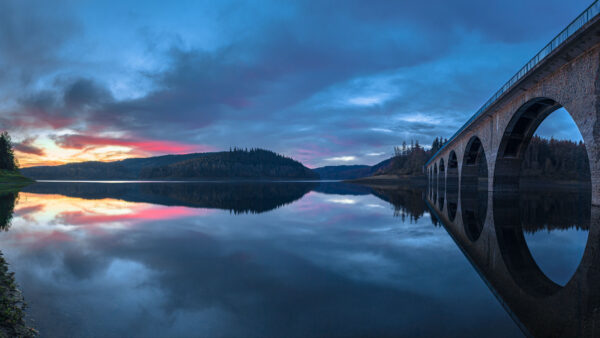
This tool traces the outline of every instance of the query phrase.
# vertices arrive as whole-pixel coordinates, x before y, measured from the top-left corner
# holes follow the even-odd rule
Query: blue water
[[[26,299],[30,322],[45,336],[205,336],[218,337],[261,336],[403,336],[498,337],[521,336],[521,332],[442,226],[434,225],[420,190],[376,189],[333,183],[278,183],[276,187],[250,183],[228,184],[226,188],[216,188],[209,183],[84,184],[64,183],[37,183],[20,192],[9,229],[0,235],[0,246]]]

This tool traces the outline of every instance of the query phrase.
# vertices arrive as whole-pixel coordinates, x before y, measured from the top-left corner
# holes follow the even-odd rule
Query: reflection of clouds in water
[[[431,321],[447,326],[466,325],[461,306],[486,307],[485,317],[493,321],[506,321],[507,317],[469,266],[443,229],[432,227],[424,218],[412,224],[402,222],[388,209],[367,207],[379,202],[374,196],[356,196],[356,208],[329,203],[327,208],[318,208],[329,195],[309,194],[300,202],[264,214],[235,216],[223,211],[193,215],[154,219],[135,212],[146,205],[113,200],[90,200],[88,207],[77,200],[49,201],[53,208],[50,214],[33,210],[17,217],[14,228],[0,238],[41,329],[47,328],[48,335],[98,333],[117,335],[124,332],[140,335],[174,335],[194,332],[206,335],[279,335],[292,332],[299,336],[314,335],[380,334],[411,335],[417,326],[420,334],[439,335],[436,326],[426,324]],[[60,217],[61,211],[98,215],[100,210],[111,210],[110,215],[122,216],[118,221],[92,218],[92,223],[66,224],[74,218]],[[24,214],[35,216],[40,224],[32,225],[23,218]],[[134,212],[135,218],[119,211],[118,206]],[[305,213],[305,207],[311,205],[316,213]],[[53,225],[42,220],[61,220]],[[22,204],[20,211],[26,210],[29,204]],[[147,205],[159,211],[164,207]],[[90,228],[107,230],[91,232]]]
[[[386,208],[382,205],[378,204],[368,204],[365,206],[369,207],[374,208]]]
[[[343,204],[356,204],[357,202],[356,200],[348,198],[333,198],[327,200],[332,203]]]
[[[582,259],[586,245],[589,231],[572,228],[568,229],[542,230],[531,233],[525,233],[525,238],[530,252],[537,264],[547,277],[559,284],[564,286],[574,274]]]
[[[36,225],[46,226],[48,224],[52,225],[53,232],[57,228],[64,230],[82,227],[87,227],[89,231],[95,232],[115,228],[127,227],[141,222],[153,220],[170,220],[193,216],[206,215],[215,211],[208,209],[163,206],[145,203],[137,203],[107,198],[94,200],[70,197],[59,195],[45,195],[29,193],[20,193],[20,199],[15,209],[15,215],[20,216],[15,221],[21,225],[16,231]]]

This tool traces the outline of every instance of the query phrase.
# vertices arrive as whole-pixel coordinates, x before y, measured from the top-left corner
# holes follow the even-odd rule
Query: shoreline
[[[27,315],[26,311],[27,305],[21,292],[18,288],[14,277],[14,273],[9,271],[9,265],[6,261],[3,254],[0,251],[0,336],[5,337],[37,337],[39,333],[34,328],[29,326],[26,319]]]

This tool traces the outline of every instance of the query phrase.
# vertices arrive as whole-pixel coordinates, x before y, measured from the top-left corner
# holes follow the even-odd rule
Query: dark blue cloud
[[[431,2],[351,1],[339,2],[315,1],[296,3],[272,2],[191,2],[171,6],[161,3],[136,4],[132,2],[66,3],[55,6],[64,12],[17,2],[4,2],[0,23],[0,64],[13,64],[9,71],[0,72],[0,88],[14,86],[13,102],[5,105],[0,123],[6,128],[18,128],[17,139],[28,139],[41,124],[23,123],[30,120],[43,121],[52,129],[68,128],[79,133],[125,133],[139,137],[205,144],[226,150],[230,145],[266,147],[298,158],[302,152],[309,165],[329,164],[327,157],[354,156],[356,162],[379,160],[365,154],[388,153],[392,146],[413,138],[428,145],[435,136],[449,137],[497,88],[587,5],[587,0],[567,3],[556,1],[509,1],[492,3],[461,0],[450,3],[438,0]],[[14,78],[25,79],[15,85]]]

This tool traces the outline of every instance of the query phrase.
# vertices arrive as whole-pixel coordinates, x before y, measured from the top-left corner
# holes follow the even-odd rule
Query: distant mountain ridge
[[[367,177],[375,175],[382,174],[390,164],[391,160],[390,158],[372,166],[366,165],[350,165],[328,166],[320,167],[312,169],[324,180],[347,180]]]
[[[326,166],[312,169],[317,173],[318,173],[321,179],[328,180],[352,179],[356,178],[365,177],[370,175],[372,171],[371,168],[373,167],[366,165],[340,165],[338,166]]]
[[[58,166],[44,166],[25,168],[21,169],[22,174],[33,179],[63,180],[135,180],[146,179],[150,180],[175,179],[279,179],[300,180],[315,180],[320,178],[317,174],[299,162],[267,150],[259,149],[244,150],[235,149],[230,151],[179,155],[169,155],[145,158],[137,158],[111,162],[97,162],[97,161],[67,164]]]

